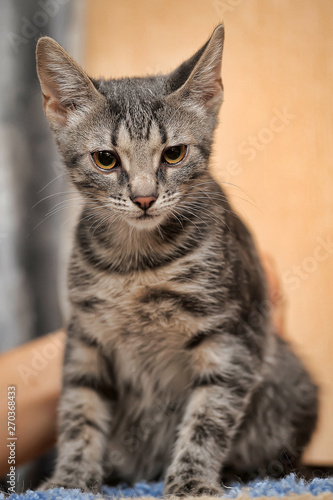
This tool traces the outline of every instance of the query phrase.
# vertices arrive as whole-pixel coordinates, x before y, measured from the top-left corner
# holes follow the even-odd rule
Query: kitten
[[[170,74],[152,77],[111,80],[92,80],[54,40],[44,37],[38,41],[37,64],[45,111],[71,180],[86,201],[77,226],[69,271],[69,292],[71,315],[68,325],[59,416],[58,457],[54,475],[43,487],[62,486],[98,491],[105,479],[131,482],[165,477],[165,494],[219,495],[222,491],[221,478],[228,469],[237,474],[261,474],[281,472],[288,461],[294,465],[311,436],[317,417],[317,390],[301,363],[283,340],[276,335],[269,316],[266,281],[251,236],[229,203],[225,194],[208,172],[213,136],[223,95],[220,73],[224,31],[220,24],[202,49]]]

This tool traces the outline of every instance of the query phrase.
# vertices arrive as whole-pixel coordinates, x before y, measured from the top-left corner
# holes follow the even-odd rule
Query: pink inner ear
[[[67,115],[67,109],[59,103],[59,101],[55,96],[51,95],[45,95],[43,92],[43,106],[46,116],[52,115],[54,119],[63,125],[66,123]]]
[[[203,93],[204,100],[205,102],[215,98],[219,99],[221,95],[223,92],[223,87],[221,78],[217,78],[207,87],[206,88]]]

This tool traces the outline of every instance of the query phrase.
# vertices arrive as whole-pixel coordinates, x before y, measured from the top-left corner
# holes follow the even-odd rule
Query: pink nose
[[[156,200],[157,198],[154,196],[149,196],[145,197],[137,197],[132,200],[133,202],[134,203],[139,206],[142,210],[146,210],[151,207]]]

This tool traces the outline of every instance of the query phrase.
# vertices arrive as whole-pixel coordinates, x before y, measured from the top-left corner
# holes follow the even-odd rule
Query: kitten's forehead
[[[131,156],[132,156],[134,151],[138,154],[144,155],[149,153],[150,155],[160,151],[163,146],[163,139],[160,132],[160,128],[157,122],[153,120],[147,125],[145,132],[141,135],[137,133],[134,136],[127,121],[123,120],[119,125],[117,137],[117,149]]]
[[[164,85],[160,78],[143,78],[112,80],[101,83],[99,90],[107,99],[109,106],[109,110],[112,116],[112,120],[114,124],[112,136],[112,142],[117,146],[120,130],[126,129],[130,139],[149,140],[153,128],[155,129],[157,124],[161,141],[165,143],[167,138],[166,131],[161,118],[165,105],[163,98]]]

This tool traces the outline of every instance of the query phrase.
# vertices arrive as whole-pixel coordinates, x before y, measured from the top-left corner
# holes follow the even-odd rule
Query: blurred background
[[[65,270],[76,210],[67,199],[67,187],[63,169],[42,111],[41,97],[34,61],[35,44],[41,34],[52,36],[94,77],[120,77],[170,71],[199,48],[219,22],[224,21],[226,33],[222,74],[225,94],[212,165],[213,174],[229,193],[233,204],[254,232],[260,249],[273,257],[284,294],[285,320],[285,335],[310,368],[321,388],[321,411],[319,428],[307,454],[307,461],[312,464],[333,465],[333,299],[333,233],[332,220],[333,198],[333,104],[332,95],[333,69],[333,2],[329,0],[153,0],[2,0],[0,6],[0,163],[0,350],[4,351],[62,326],[61,311],[65,305]]]

